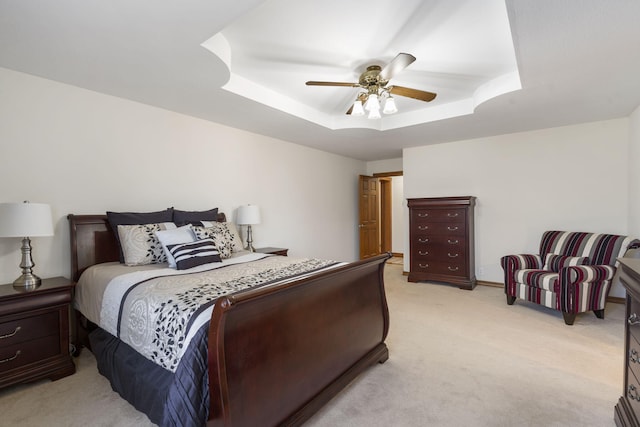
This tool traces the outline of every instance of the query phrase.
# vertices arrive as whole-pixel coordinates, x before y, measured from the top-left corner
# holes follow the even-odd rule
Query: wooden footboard
[[[300,425],[370,365],[388,360],[388,351],[384,341],[388,332],[389,320],[383,280],[384,263],[390,256],[382,255],[352,264],[316,276],[273,288],[253,290],[218,300],[214,309],[209,332],[209,378],[211,401],[209,426]]]

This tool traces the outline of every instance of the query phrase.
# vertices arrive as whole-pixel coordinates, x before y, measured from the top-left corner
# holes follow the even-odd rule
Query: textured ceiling
[[[374,160],[401,157],[402,148],[628,116],[640,103],[640,0],[591,0],[571,1],[545,0],[440,0],[350,1],[266,0],[198,0],[179,2],[164,0],[56,0],[0,1],[0,66],[155,106],[288,141],[363,160]],[[353,88],[305,87],[306,80],[353,81],[369,63],[386,64],[399,52],[413,53],[418,60],[393,79],[393,83],[439,93],[429,105],[408,99],[398,100],[399,113],[376,122],[344,115],[355,94]],[[454,118],[449,110],[461,102],[469,111]],[[216,35],[224,37],[213,43],[216,54],[204,47]],[[494,95],[503,91],[499,97],[483,96],[483,84]],[[508,89],[495,89],[506,81]]]

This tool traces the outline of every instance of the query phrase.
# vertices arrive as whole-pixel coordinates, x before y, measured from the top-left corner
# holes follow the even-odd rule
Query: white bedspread
[[[135,267],[129,267],[116,263],[109,263],[93,266],[83,273],[76,287],[75,306],[83,315],[106,331],[119,338],[150,360],[170,371],[174,372],[193,335],[211,318],[214,303],[217,298],[254,287],[279,284],[343,264],[325,260],[301,259],[245,252],[219,263],[208,264],[184,271],[168,268],[166,264]]]

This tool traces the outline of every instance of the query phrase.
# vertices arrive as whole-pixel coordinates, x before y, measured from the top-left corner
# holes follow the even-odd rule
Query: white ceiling
[[[366,2],[351,0],[192,0],[180,2],[165,0],[0,0],[0,66],[209,120],[284,140],[363,160],[375,160],[400,157],[402,148],[628,116],[640,103],[640,0],[370,0]],[[414,54],[418,60],[393,79],[391,83],[439,93],[437,99],[428,104],[405,98],[397,99],[399,113],[374,121],[344,115],[357,90],[343,87],[308,87],[305,80],[354,81],[368,64],[387,64],[399,51]],[[456,108],[464,114],[453,118]]]

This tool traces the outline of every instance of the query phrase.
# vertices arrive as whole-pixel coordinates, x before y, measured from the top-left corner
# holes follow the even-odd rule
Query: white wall
[[[476,275],[479,280],[502,282],[502,270],[498,262],[503,255],[519,253],[537,253],[541,232],[551,229],[627,234],[629,230],[629,118],[606,121],[413,148],[404,149],[404,189],[406,198],[450,196],[477,196],[475,221],[476,231]],[[624,289],[614,287],[611,296],[624,295]],[[405,242],[405,253],[409,254],[408,237]],[[409,268],[406,256],[405,269]]]
[[[638,171],[638,166],[640,163],[640,106],[630,115],[629,122],[629,167],[628,172],[629,191],[628,195],[629,203],[629,234],[640,238],[640,174]]]
[[[309,256],[350,261],[358,258],[357,210],[357,176],[366,172],[366,166],[363,162],[257,135],[157,108],[0,68],[0,202],[31,201],[51,204],[56,236],[33,238],[35,273],[43,277],[69,274],[69,241],[66,214],[103,213],[107,210],[147,211],[163,209],[170,206],[185,210],[201,210],[218,207],[233,219],[235,209],[242,204],[250,203],[260,205],[263,223],[254,227],[254,246],[288,246],[291,256]],[[9,283],[19,275],[20,239],[0,239],[0,283]]]

